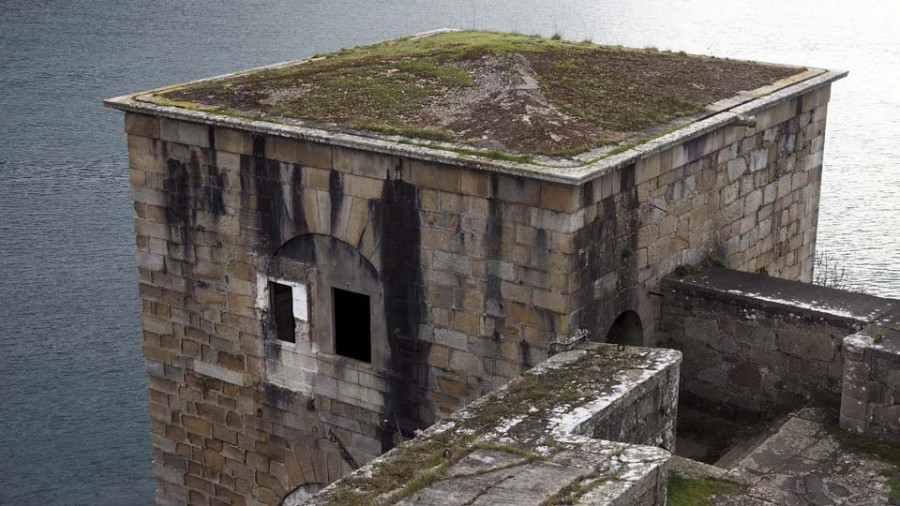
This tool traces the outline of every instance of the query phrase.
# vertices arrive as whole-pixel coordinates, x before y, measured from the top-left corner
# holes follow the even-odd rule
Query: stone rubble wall
[[[681,393],[688,401],[745,414],[767,417],[783,413],[811,399],[833,405],[837,404],[840,395],[843,366],[841,347],[843,338],[861,326],[855,319],[831,318],[825,319],[802,307],[781,308],[762,299],[748,302],[747,297],[720,291],[699,293],[693,285],[684,284],[673,278],[666,278],[662,285],[663,296],[658,340],[660,345],[681,350],[684,356]]]
[[[721,260],[728,268],[751,272],[762,270],[775,277],[808,282],[812,280],[827,109],[831,86],[825,86],[756,112],[756,127],[725,126],[611,172],[583,186],[582,208],[572,217],[582,224],[573,235],[578,264],[572,275],[571,326],[591,329],[595,339],[601,339],[618,316],[627,310],[637,310],[646,328],[657,324],[656,304],[646,292],[658,290],[659,280],[680,265],[695,264],[709,257]]]
[[[900,345],[900,336],[896,330],[879,328],[876,324],[862,332],[847,337],[844,342],[844,358],[845,364],[843,378],[840,418],[840,427],[855,434],[861,434],[890,443],[900,444]]]

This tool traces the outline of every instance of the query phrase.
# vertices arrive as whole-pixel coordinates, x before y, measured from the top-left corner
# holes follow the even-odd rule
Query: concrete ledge
[[[630,348],[621,351],[610,345],[594,345],[554,356],[498,390],[473,402],[462,410],[306,500],[289,495],[284,505],[325,505],[356,501],[360,504],[412,504],[475,505],[500,504],[537,505],[552,499],[567,500],[566,504],[595,505],[665,504],[668,451],[648,445],[673,445],[680,353],[673,350]],[[627,443],[592,438],[597,434],[611,434],[631,441]]]
[[[662,291],[674,291],[709,300],[734,301],[744,306],[762,310],[769,313],[776,312],[800,318],[811,319],[854,330],[872,322],[893,308],[900,307],[898,301],[860,293],[844,291],[796,281],[722,268],[711,267],[698,274],[683,277],[669,276],[661,280]]]

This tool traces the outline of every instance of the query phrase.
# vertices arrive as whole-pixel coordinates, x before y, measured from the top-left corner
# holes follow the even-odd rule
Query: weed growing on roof
[[[572,122],[566,126],[573,135],[550,135],[538,120],[532,130],[515,128],[503,132],[502,125],[511,123],[493,115],[460,119],[461,124],[477,122],[504,149],[486,152],[495,159],[514,159],[531,153],[570,157],[586,151],[596,138],[598,144],[703,111],[706,104],[733,95],[736,91],[762,85],[799,70],[647,49],[639,50],[565,41],[558,33],[549,39],[533,36],[472,31],[443,33],[428,37],[411,37],[319,55],[302,63],[241,73],[227,78],[162,90],[155,98],[176,107],[200,106],[216,108],[218,114],[241,114],[260,119],[283,117],[349,126],[378,133],[446,142],[481,143],[481,136],[467,137],[468,125],[451,128],[440,125],[424,111],[453,92],[474,86],[476,74],[469,70],[488,56],[502,57],[512,55],[527,62],[544,98]],[[612,154],[629,149],[636,143],[614,149]]]

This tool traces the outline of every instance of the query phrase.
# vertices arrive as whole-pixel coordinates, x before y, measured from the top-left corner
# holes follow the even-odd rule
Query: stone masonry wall
[[[398,433],[425,426],[546,358],[546,343],[567,331],[568,267],[573,264],[571,207],[561,186],[400,158],[180,121],[128,114],[126,119],[135,210],[136,255],[141,281],[143,348],[150,377],[150,406],[159,504],[274,504],[296,486],[318,487],[337,478],[391,446]],[[300,342],[292,347],[270,341],[264,281],[274,257],[290,240],[311,234],[327,236],[353,249],[377,270],[384,287],[386,335],[381,336],[384,368],[332,356],[314,342]],[[295,314],[298,326],[311,325],[309,335],[326,322],[304,321]],[[309,315],[315,315],[317,300],[309,295]]]
[[[765,417],[775,415],[796,407],[811,399],[836,406],[840,395],[843,364],[841,349],[843,338],[862,326],[856,318],[821,314],[803,303],[791,305],[790,301],[772,302],[781,287],[774,285],[771,292],[746,295],[737,290],[698,289],[698,285],[667,277],[662,284],[663,297],[658,338],[661,345],[681,350],[684,356],[681,393],[685,400],[728,411]],[[734,289],[738,284],[726,283]]]
[[[680,265],[695,264],[708,257],[719,259],[729,268],[745,271],[764,270],[774,277],[811,282],[813,265],[829,86],[824,87],[756,112],[756,127],[726,126],[607,174],[584,187],[583,227],[579,227],[573,238],[579,264],[573,271],[572,327],[590,328],[596,339],[601,339],[618,316],[628,309],[639,312],[645,328],[656,326],[656,302],[648,299],[648,290],[657,291],[660,279]]]
[[[393,446],[401,434],[424,427],[547,358],[547,344],[584,327],[599,341],[621,310],[637,309],[648,328],[657,315],[646,291],[674,267],[712,254],[736,269],[753,270],[765,265],[773,276],[807,280],[811,271],[828,86],[759,112],[757,128],[727,127],[579,186],[567,185],[178,120],[126,113],[142,310],[143,348],[150,380],[150,406],[159,504],[273,504],[296,486],[317,487],[332,481]],[[330,322],[317,320],[323,301],[310,290],[329,282],[314,262],[309,276],[294,280],[294,299],[306,301],[308,320],[294,314],[301,333],[292,347],[272,340],[266,284],[290,243],[316,235],[371,272],[381,285],[383,332],[373,336],[373,363],[368,364],[335,356],[325,336]]]
[[[843,429],[894,444],[900,444],[900,332],[893,328],[891,322],[895,318],[888,318],[885,325],[874,325],[846,338],[844,344],[844,368],[840,418],[840,424]]]

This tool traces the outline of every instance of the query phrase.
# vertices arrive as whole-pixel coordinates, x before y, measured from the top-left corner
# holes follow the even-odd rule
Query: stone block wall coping
[[[712,104],[708,109],[708,114],[682,128],[635,146],[620,153],[594,160],[557,160],[538,163],[528,163],[500,160],[460,153],[422,143],[412,143],[399,137],[365,135],[333,131],[309,126],[301,120],[286,120],[282,123],[232,116],[153,103],[150,95],[172,87],[125,95],[104,100],[104,105],[122,111],[232,128],[253,133],[298,139],[330,145],[465,167],[533,179],[572,185],[579,185],[668,149],[677,147],[703,135],[733,124],[738,124],[755,113],[816,90],[846,76],[849,72],[818,69],[811,69],[773,85]],[[239,74],[299,63],[290,62],[217,77],[212,80],[229,78]]]
[[[794,281],[764,275],[714,267],[708,267],[698,274],[682,277],[671,275],[661,281],[662,289],[713,300],[730,301],[740,301],[741,306],[763,310],[768,313],[826,322],[855,332],[882,317],[892,310],[900,308],[900,301]]]
[[[325,505],[352,497],[365,501],[376,498],[379,504],[427,504],[434,496],[444,498],[446,504],[472,504],[457,496],[481,497],[475,477],[502,469],[510,470],[508,493],[515,494],[528,488],[513,483],[540,471],[560,473],[551,490],[528,492],[546,495],[542,500],[559,493],[567,483],[598,477],[599,470],[608,470],[609,479],[588,480],[590,491],[574,504],[619,504],[623,496],[633,499],[664,482],[670,453],[655,447],[594,439],[592,423],[631,399],[630,394],[650,383],[677,382],[677,374],[668,374],[680,368],[681,353],[674,350],[629,347],[619,351],[616,346],[591,344],[576,350],[557,354],[499,389],[475,401],[462,410],[428,428],[416,437],[372,461],[347,477],[332,484],[305,502],[287,497],[285,504]],[[411,496],[405,480],[386,487],[379,477],[384,468],[396,469],[411,465],[418,461],[416,481],[432,483]],[[467,466],[474,465],[473,460],[479,465],[492,464],[476,472]],[[376,491],[369,490],[373,482],[382,488]],[[597,381],[600,370],[608,381]]]
[[[860,354],[867,353],[876,356],[892,357],[896,361],[900,356],[900,307],[883,315],[861,331],[855,334],[848,336],[844,339],[844,345],[848,352]]]
[[[880,318],[858,333],[846,337],[843,342],[844,363],[840,419],[840,426],[845,430],[891,444],[900,444],[900,377],[900,329],[897,325],[900,310],[895,310]]]

